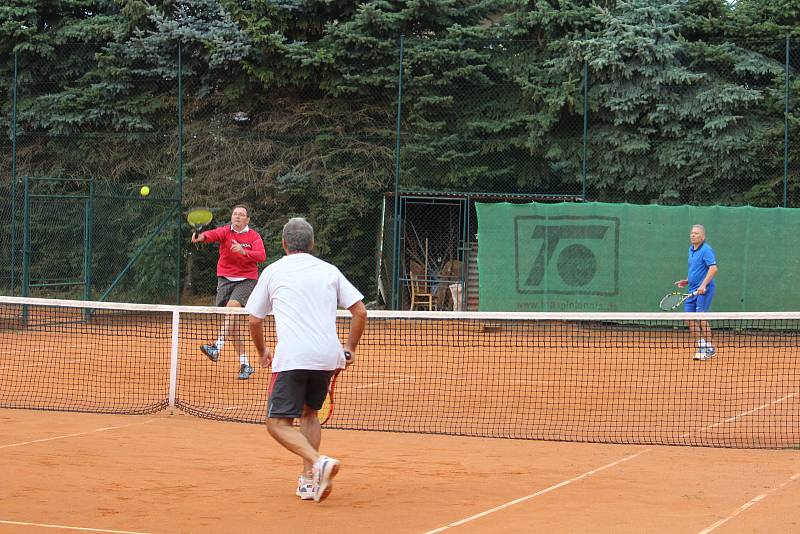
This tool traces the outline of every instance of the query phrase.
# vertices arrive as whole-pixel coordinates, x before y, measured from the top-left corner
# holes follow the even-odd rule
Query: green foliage
[[[401,188],[512,193],[580,193],[582,185],[583,123],[589,122],[588,191],[591,200],[675,203],[747,203],[768,206],[782,202],[785,37],[799,38],[797,0],[600,1],[596,0],[312,0],[49,1],[12,0],[0,6],[0,78],[11,81],[15,53],[17,60],[17,175],[94,177],[97,183],[115,183],[113,215],[137,221],[141,211],[125,205],[127,194],[146,182],[153,190],[153,203],[177,201],[179,162],[184,170],[182,205],[214,207],[217,224],[226,221],[231,205],[244,201],[253,207],[253,224],[265,237],[270,262],[280,253],[280,229],[288,216],[306,215],[317,230],[318,254],[341,267],[369,297],[375,294],[375,250],[382,219],[382,196],[393,188],[398,157]],[[179,229],[166,227],[152,243],[161,253],[142,257],[141,285],[124,279],[121,290],[140,293],[167,283],[172,269],[157,264],[176,260],[169,244]],[[192,251],[194,287],[212,291],[216,251],[205,246]],[[99,265],[124,265],[150,227],[143,220],[129,246],[97,250]],[[2,127],[11,130],[11,86],[0,85]],[[180,56],[184,145],[178,147],[178,61]],[[790,57],[792,95],[800,92],[800,53]],[[800,134],[794,102],[786,117],[792,140]],[[797,165],[790,163],[789,198],[798,199]],[[589,70],[589,116],[583,117],[584,65]],[[398,87],[400,36],[404,35],[402,87]],[[0,171],[10,174],[8,149],[0,157]],[[398,108],[400,152],[396,151]]]
[[[588,61],[591,80],[590,102],[592,121],[590,145],[591,173],[590,188],[600,190],[602,198],[631,198],[628,194],[660,201],[670,196],[686,203],[730,202],[744,183],[754,180],[749,171],[761,148],[770,145],[769,133],[780,125],[770,111],[782,72],[779,64],[728,43],[716,45],[700,42],[688,42],[681,37],[676,15],[680,7],[679,2],[658,4],[645,0],[618,3],[617,10],[602,10],[600,29],[573,43],[575,63]]]
[[[164,226],[160,232],[152,236],[146,233],[139,234],[136,238],[129,240],[124,251],[124,258],[133,258],[141,250],[143,251],[119,285],[115,288],[107,300],[114,301],[152,303],[169,303],[175,301],[177,279],[174,267],[174,263],[176,226],[175,222]],[[105,272],[115,272],[109,269]]]

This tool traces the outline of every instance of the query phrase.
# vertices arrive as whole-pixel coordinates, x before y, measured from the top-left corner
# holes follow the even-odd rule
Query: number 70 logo
[[[589,217],[567,216],[548,217],[528,216],[515,218],[516,286],[518,293],[582,294],[589,295],[618,295],[619,247],[619,219],[614,217]]]

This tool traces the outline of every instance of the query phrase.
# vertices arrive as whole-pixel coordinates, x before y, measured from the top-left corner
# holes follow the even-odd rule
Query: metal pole
[[[392,296],[391,309],[399,309],[400,303],[399,279],[400,277],[400,232],[401,228],[400,219],[400,201],[399,196],[400,170],[401,127],[402,105],[403,73],[404,35],[401,35],[399,45],[399,66],[397,103],[396,134],[395,174],[394,189],[394,230],[393,234],[394,248],[392,271]]]
[[[460,311],[468,311],[469,285],[469,273],[472,250],[472,230],[470,224],[470,216],[473,203],[471,196],[467,193],[464,203],[464,213],[463,217],[464,233],[462,234],[464,246],[461,274],[461,294]]]
[[[788,120],[789,114],[789,106],[790,52],[790,38],[787,34],[785,41],[786,52],[785,53],[785,96],[784,100],[785,105],[784,116],[784,169],[783,192],[783,208],[787,207],[788,193],[789,139],[789,124]]]
[[[94,191],[94,178],[90,177],[88,186],[89,188],[88,195],[85,201],[84,226],[84,300],[88,301],[92,299],[92,263],[93,213]]]
[[[30,264],[30,214],[29,177],[24,177],[23,220],[23,233],[22,260],[23,264],[22,281],[22,296],[25,297],[29,296],[30,278],[30,274],[29,270]]]
[[[30,221],[29,194],[29,177],[25,175],[24,180],[23,230],[23,248],[22,252],[23,256],[22,288],[21,292],[23,297],[27,297],[29,293],[30,281],[30,274],[29,270],[30,262],[30,238],[29,225]],[[26,304],[22,306],[22,324],[27,327],[29,318],[29,306]]]
[[[587,159],[588,137],[588,115],[589,111],[588,102],[588,85],[589,79],[588,60],[584,61],[583,83],[584,87],[583,112],[583,135],[582,158],[582,168],[581,172],[582,180],[582,200],[586,202],[587,176]]]
[[[16,219],[17,187],[16,148],[17,99],[17,86],[18,56],[15,50],[14,57],[14,61],[12,91],[12,113],[11,132],[12,150],[11,173],[11,272],[10,296],[15,296],[16,276]]]
[[[184,155],[183,151],[184,137],[183,112],[182,58],[182,53],[181,44],[179,41],[178,46],[177,68],[178,88],[178,96],[177,101],[178,111],[178,164],[176,224],[176,275],[175,279],[176,293],[176,303],[180,305],[181,299],[181,259],[182,251],[181,228],[182,200],[182,193],[184,170]]]
[[[88,301],[92,300],[92,259],[93,219],[94,189],[94,179],[93,176],[89,178],[89,189],[87,198],[85,200],[84,237],[84,300]],[[84,310],[84,318],[87,323],[90,320],[92,311],[89,307]]]

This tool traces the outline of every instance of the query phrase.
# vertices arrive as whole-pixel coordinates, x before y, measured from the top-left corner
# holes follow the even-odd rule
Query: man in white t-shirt
[[[321,438],[321,429],[317,414],[326,397],[329,383],[335,371],[355,362],[355,351],[366,324],[367,314],[362,295],[336,267],[309,254],[314,246],[313,227],[302,218],[291,218],[282,229],[282,245],[287,255],[264,269],[246,305],[250,318],[249,323],[251,336],[264,366],[272,365],[272,381],[269,395],[267,428],[272,437],[287,449],[303,458],[303,472],[300,477],[296,494],[303,500],[313,499],[318,502],[326,498],[332,489],[332,480],[339,470],[339,460],[318,454]],[[336,330],[336,312],[339,307],[348,309],[352,315],[347,342],[342,346]],[[265,345],[263,319],[270,312],[274,315],[277,340],[274,356]],[[300,418],[299,430],[292,425],[295,418]]]

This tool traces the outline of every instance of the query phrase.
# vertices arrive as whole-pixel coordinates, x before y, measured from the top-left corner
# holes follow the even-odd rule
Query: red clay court
[[[708,362],[692,362],[686,332],[673,320],[552,320],[484,315],[373,314],[355,365],[340,376],[335,414],[323,436],[322,451],[344,463],[331,497],[323,503],[302,502],[293,494],[300,463],[267,435],[263,423],[269,370],[259,368],[252,380],[236,381],[237,360],[229,353],[214,365],[196,350],[216,328],[214,314],[168,307],[109,311],[100,306],[88,317],[84,311],[50,305],[30,307],[23,321],[20,307],[3,306],[1,341],[7,349],[0,360],[0,405],[17,408],[0,410],[0,532],[294,532],[307,529],[334,532],[800,532],[800,386],[796,319],[719,319],[719,356]]]
[[[57,531],[179,533],[326,531],[340,533],[491,533],[572,532],[730,533],[749,532],[792,533],[800,531],[800,453],[796,450],[763,450],[573,443],[337,430],[323,432],[323,450],[342,459],[343,466],[330,498],[321,504],[302,502],[293,494],[299,462],[270,438],[263,426],[210,421],[184,415],[131,416],[76,414],[21,410],[0,410],[0,532],[41,533]]]

